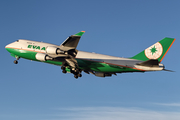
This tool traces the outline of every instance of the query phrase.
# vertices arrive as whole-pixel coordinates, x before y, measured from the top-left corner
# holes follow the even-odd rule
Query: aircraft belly
[[[81,69],[85,70],[89,70],[101,72],[107,72],[116,73],[120,72],[135,71],[139,71],[133,68],[135,64],[138,61],[126,60],[122,59],[120,60],[104,59],[80,59],[76,58],[77,61],[80,68]],[[35,56],[36,56],[37,52],[38,51],[32,51],[20,49],[6,48],[7,50],[8,51],[13,54],[22,58],[28,59],[31,60],[38,61]],[[48,60],[43,62],[56,65],[62,65],[62,62],[58,61],[54,61]]]
[[[8,52],[9,50],[10,53],[14,53],[13,54],[22,58],[28,59],[31,60],[36,60],[35,56],[36,54],[36,52],[29,51],[25,50],[17,49],[10,48],[6,48]]]
[[[128,63],[124,61],[114,60],[105,60],[97,61],[97,59],[95,60],[80,59],[76,59],[78,62],[79,67],[82,69],[96,71],[100,72],[117,73],[130,71],[132,72],[139,71],[139,70],[131,68],[132,67],[128,67],[125,65],[129,64],[128,65],[134,66],[135,63],[134,62],[130,62]]]
[[[36,56],[37,52],[35,51],[30,51],[18,49],[6,48],[8,52],[9,52],[13,54],[22,58],[35,61],[40,61],[38,60],[37,60],[35,56]],[[52,61],[48,60],[43,62],[56,65],[62,65],[62,62],[56,61]]]

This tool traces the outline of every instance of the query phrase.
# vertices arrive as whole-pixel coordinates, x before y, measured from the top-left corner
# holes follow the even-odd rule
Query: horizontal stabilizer
[[[170,72],[175,72],[175,71],[164,69],[162,70]]]
[[[138,65],[147,66],[151,67],[156,66],[160,65],[159,64],[158,60],[156,59],[152,59],[148,60],[144,62],[138,63]]]

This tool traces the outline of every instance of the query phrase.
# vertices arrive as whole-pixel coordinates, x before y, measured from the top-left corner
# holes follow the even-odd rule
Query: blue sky
[[[33,0],[29,1],[21,0],[2,0],[0,6],[0,29],[1,45],[0,49],[2,52],[1,61],[0,98],[0,119],[7,120],[61,120],[124,120],[152,120],[156,119],[165,120],[180,120],[180,94],[179,59],[180,20],[179,11],[180,0],[153,0],[149,1],[137,0],[93,0],[89,1],[79,0],[74,1],[72,0]],[[27,39],[41,41],[59,45],[69,36],[83,30],[87,32],[82,36],[77,49],[80,50],[122,57],[131,57],[165,37],[171,37],[177,39],[165,57],[162,62],[167,68],[177,72],[167,72],[129,73],[120,74],[109,78],[101,78],[83,73],[83,77],[76,80],[71,73],[64,75],[61,71],[60,67],[42,63],[20,59],[18,65],[13,64],[14,58],[3,48],[8,44],[18,39]]]

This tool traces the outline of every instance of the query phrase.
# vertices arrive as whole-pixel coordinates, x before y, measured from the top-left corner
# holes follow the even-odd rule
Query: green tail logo
[[[160,63],[164,57],[174,42],[176,40],[173,38],[165,38],[160,41],[154,44],[146,49],[140,53],[132,57],[131,59],[135,59],[143,61],[146,61],[150,59],[157,59]]]

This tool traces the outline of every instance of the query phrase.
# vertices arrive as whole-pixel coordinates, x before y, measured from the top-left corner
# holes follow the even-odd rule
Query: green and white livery
[[[113,74],[116,75],[116,73],[135,72],[158,71],[165,70],[164,65],[160,63],[164,57],[175,40],[174,38],[165,38],[151,46],[146,49],[138,54],[130,58],[125,58],[117,57],[106,55],[87,52],[82,51],[78,51],[76,48],[82,35],[83,35],[85,31],[82,31],[74,35],[69,36],[61,45],[57,45],[46,43],[28,40],[20,39],[10,44],[9,44],[5,47],[7,51],[11,53],[11,56],[15,57],[17,59],[13,62],[17,65],[19,58],[23,58],[36,61],[43,62],[56,65],[61,66],[62,72],[65,73],[70,72],[68,73],[73,73],[75,78],[81,77],[82,75],[82,71],[89,74],[90,73],[96,75],[94,76],[103,77],[112,76]]]

